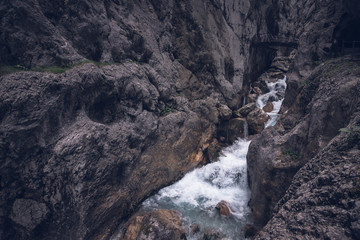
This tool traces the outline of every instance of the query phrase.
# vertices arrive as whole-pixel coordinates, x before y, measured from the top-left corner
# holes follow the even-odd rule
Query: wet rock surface
[[[220,215],[223,216],[230,216],[231,214],[230,208],[229,204],[225,201],[222,201],[218,203],[215,208],[218,210]]]

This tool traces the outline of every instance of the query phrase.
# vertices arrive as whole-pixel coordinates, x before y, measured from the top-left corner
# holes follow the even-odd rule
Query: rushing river
[[[231,146],[224,149],[218,161],[194,170],[186,175],[180,180],[174,184],[163,189],[143,203],[143,210],[168,209],[173,209],[179,211],[184,219],[184,226],[187,233],[187,239],[198,239],[199,235],[191,235],[191,225],[198,224],[201,229],[214,229],[221,232],[226,235],[226,239],[243,239],[243,229],[246,224],[251,222],[251,212],[247,205],[250,196],[250,192],[247,182],[247,171],[246,156],[250,142],[246,139],[239,139]],[[259,96],[256,104],[261,109],[269,100],[274,104],[274,110],[269,114],[271,118],[265,126],[270,126],[275,124],[278,118],[278,113],[281,106],[286,86],[286,77],[275,83],[268,83],[269,93]],[[231,217],[226,217],[220,216],[215,206],[222,200],[228,202],[231,207]]]

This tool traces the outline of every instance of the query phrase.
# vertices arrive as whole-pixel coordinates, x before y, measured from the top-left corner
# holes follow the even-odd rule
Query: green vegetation
[[[172,107],[174,106],[166,106],[162,112],[161,111],[161,116],[166,116],[172,112],[173,112],[176,110]]]
[[[17,72],[21,71],[25,71],[29,70],[25,67],[20,65],[16,65],[12,66],[0,66],[0,75],[3,75]]]
[[[348,134],[348,138],[347,138],[349,146],[351,147],[360,142],[360,127],[354,126],[352,126],[348,128],[343,128],[339,129],[340,132],[344,132],[344,133]]]
[[[110,63],[91,61],[93,60],[85,60],[85,61],[74,64],[70,66],[55,66],[42,67],[36,66],[30,69],[27,68],[21,65],[17,65],[9,66],[10,65],[4,66],[0,66],[0,75],[2,75],[23,71],[44,72],[48,72],[52,73],[59,74],[63,73],[75,67],[85,65],[83,64],[91,63],[95,65],[100,68],[105,66],[112,65],[119,65],[119,63],[109,62]]]
[[[149,224],[145,229],[145,235],[148,236],[152,231],[152,224]]]
[[[58,74],[63,73],[70,69],[70,67],[53,66],[48,66],[50,67],[35,67],[30,70],[30,71],[41,72],[48,72]]]
[[[284,151],[283,149],[283,154],[286,155],[290,156],[292,158],[297,159],[298,158],[298,154],[295,152],[291,150],[287,149],[285,149]]]
[[[349,134],[354,133],[360,133],[360,127],[352,126],[349,128],[343,128],[339,129],[340,132],[351,133]]]

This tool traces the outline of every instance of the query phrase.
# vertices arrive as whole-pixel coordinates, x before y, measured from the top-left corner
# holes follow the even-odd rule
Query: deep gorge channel
[[[247,180],[247,166],[246,157],[251,140],[246,139],[239,139],[232,145],[224,149],[217,161],[194,170],[186,175],[180,180],[172,185],[162,189],[155,195],[146,200],[142,206],[142,211],[152,211],[158,209],[178,210],[184,219],[183,226],[187,234],[187,239],[198,239],[198,234],[207,229],[214,230],[226,235],[223,239],[242,239],[244,235],[243,230],[246,224],[252,223],[251,212],[248,206],[248,202],[250,197],[250,191]],[[270,119],[266,124],[266,127],[275,125],[279,117],[279,113],[286,87],[286,77],[274,83],[267,83],[269,92],[258,97],[256,104],[260,109],[270,101],[273,103],[274,109],[269,113]],[[221,216],[215,206],[221,201],[225,201],[230,205],[231,217]],[[191,229],[194,224],[198,225],[201,231],[195,234],[192,233]]]

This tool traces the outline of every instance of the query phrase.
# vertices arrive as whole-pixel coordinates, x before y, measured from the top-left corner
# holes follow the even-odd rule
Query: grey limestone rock
[[[346,127],[350,120],[359,115],[359,99],[353,96],[360,91],[359,70],[358,63],[349,61],[347,57],[327,62],[320,66],[304,81],[304,85],[294,105],[286,111],[276,126],[267,128],[251,142],[247,156],[250,186],[252,190],[250,203],[255,219],[264,224],[270,219],[277,203],[284,195],[297,171],[314,157],[331,142],[333,138],[339,134],[339,129]],[[343,174],[334,170],[333,174]],[[312,201],[309,196],[308,201]]]

